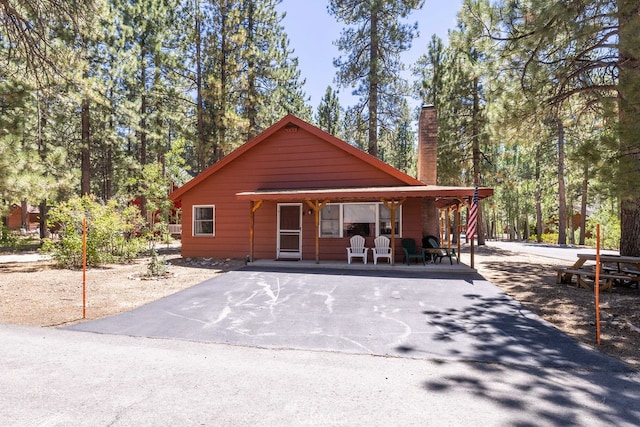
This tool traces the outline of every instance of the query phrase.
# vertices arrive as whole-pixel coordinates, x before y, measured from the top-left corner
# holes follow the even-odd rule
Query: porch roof
[[[453,205],[472,197],[474,192],[474,187],[462,187],[426,185],[422,186],[365,187],[333,188],[298,189],[268,189],[236,193],[237,198],[241,200],[260,201],[272,200],[283,201],[315,200],[338,201],[350,201],[380,199],[390,200],[408,198],[434,198],[439,206]],[[478,192],[479,200],[493,195],[493,188],[479,187]]]

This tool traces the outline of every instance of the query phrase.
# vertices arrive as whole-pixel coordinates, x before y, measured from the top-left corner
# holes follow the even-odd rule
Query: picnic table
[[[606,282],[601,286],[601,289],[609,289],[615,284],[626,284],[638,286],[640,282],[640,257],[623,256],[606,254],[607,255],[600,255],[601,270],[598,278]],[[560,267],[555,269],[557,273],[557,283],[571,284],[573,276],[576,276],[577,285],[589,289],[593,289],[593,285],[586,281],[585,278],[595,279],[595,265],[587,264],[587,261],[596,261],[596,254],[577,254],[578,259],[570,268]]]

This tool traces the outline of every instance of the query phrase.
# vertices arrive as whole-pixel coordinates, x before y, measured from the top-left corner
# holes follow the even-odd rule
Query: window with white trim
[[[381,203],[337,203],[335,204],[328,204],[323,207],[320,214],[319,235],[326,238],[335,237],[350,237],[357,234],[366,237],[376,237],[382,235],[391,236],[391,210]],[[396,211],[395,224],[396,237],[401,237],[402,215],[402,207]]]
[[[321,237],[341,237],[341,204],[328,204],[322,208],[320,218],[320,228],[319,232]]]
[[[193,205],[193,236],[215,236],[215,205]]]

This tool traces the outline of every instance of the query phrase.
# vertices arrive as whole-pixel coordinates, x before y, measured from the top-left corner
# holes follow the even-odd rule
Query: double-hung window
[[[193,208],[193,236],[215,236],[215,205],[195,205]]]
[[[321,210],[320,227],[320,237],[341,237],[341,204],[328,204]]]

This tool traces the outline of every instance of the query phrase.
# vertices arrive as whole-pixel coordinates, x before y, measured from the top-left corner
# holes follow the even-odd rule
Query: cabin
[[[350,238],[357,234],[366,238],[366,246],[373,247],[376,236],[384,235],[390,238],[396,263],[404,258],[400,240],[409,236],[419,243],[424,235],[439,235],[440,222],[439,209],[462,205],[473,197],[474,187],[437,187],[437,137],[436,112],[433,107],[423,107],[420,118],[418,161],[418,179],[410,176],[353,146],[292,115],[288,115],[171,193],[170,198],[182,205],[182,257],[215,257],[281,260],[346,260]],[[478,197],[483,198],[494,194],[491,188],[480,188]]]
[[[39,228],[39,218],[40,212],[38,207],[29,205],[25,203],[20,204],[11,204],[7,217],[2,221],[9,230],[21,230],[24,232],[36,232]]]

